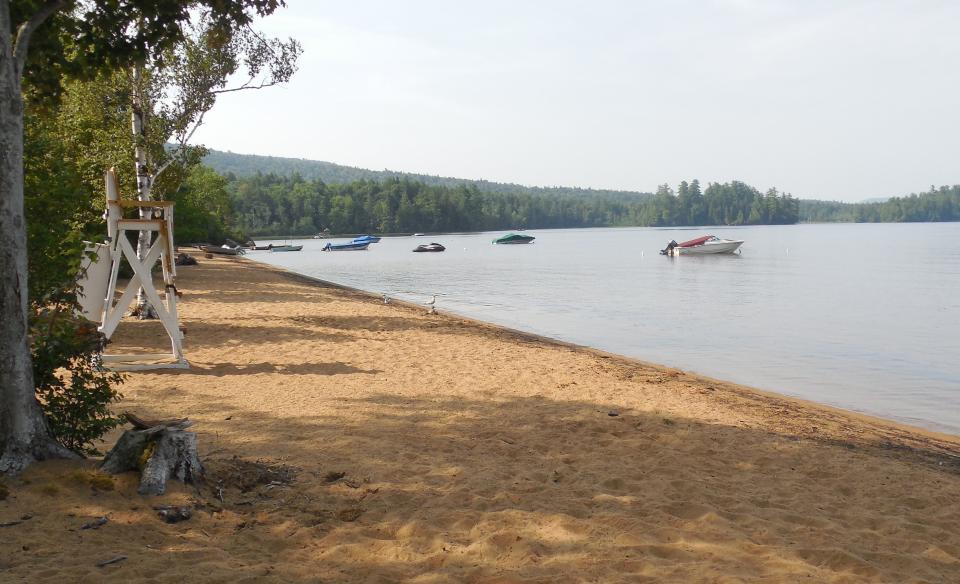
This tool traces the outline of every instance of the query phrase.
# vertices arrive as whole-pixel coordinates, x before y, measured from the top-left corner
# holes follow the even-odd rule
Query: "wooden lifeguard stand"
[[[142,287],[170,339],[172,352],[159,354],[103,354],[102,361],[112,369],[127,370],[166,368],[188,368],[189,364],[183,356],[182,346],[183,334],[179,327],[177,304],[178,294],[175,284],[176,269],[174,261],[175,253],[173,238],[173,201],[125,201],[120,199],[117,178],[113,168],[105,173],[108,240],[110,268],[106,292],[102,306],[99,330],[109,339],[134,299],[138,289]],[[142,262],[131,244],[127,232],[153,231],[152,244]],[[115,300],[118,275],[123,258],[132,267],[133,274],[120,298]],[[151,219],[126,219],[123,211],[131,209],[149,208],[154,211]],[[157,260],[161,264],[163,283],[163,299],[154,286],[151,271]]]

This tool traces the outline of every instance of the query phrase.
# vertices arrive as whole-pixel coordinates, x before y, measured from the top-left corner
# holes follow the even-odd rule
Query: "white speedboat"
[[[731,253],[736,253],[744,241],[740,240],[723,239],[712,235],[707,235],[688,241],[679,244],[672,240],[665,249],[660,254],[673,256],[682,255],[701,255]]]

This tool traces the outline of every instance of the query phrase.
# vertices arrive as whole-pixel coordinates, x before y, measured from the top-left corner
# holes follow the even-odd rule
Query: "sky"
[[[304,51],[297,74],[286,86],[222,95],[193,140],[218,150],[329,161],[350,166],[544,186],[568,186],[653,191],[661,184],[697,179],[702,183],[740,180],[763,190],[774,187],[799,197],[851,201],[921,192],[930,186],[960,182],[960,1],[679,0],[669,1],[365,1],[287,0],[288,6],[256,24],[267,35],[300,40]]]

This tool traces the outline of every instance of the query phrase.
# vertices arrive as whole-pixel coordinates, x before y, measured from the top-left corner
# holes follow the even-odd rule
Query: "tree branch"
[[[18,28],[16,39],[14,42],[13,55],[17,68],[17,75],[22,75],[26,62],[28,51],[29,42],[33,33],[44,21],[57,11],[65,6],[67,0],[48,0],[43,6]]]
[[[174,162],[181,158],[186,149],[187,144],[195,132],[202,124],[206,111],[200,113],[200,115],[190,131],[182,139],[178,140],[178,145],[175,151],[171,154],[170,158],[159,167],[153,176],[153,181]]]
[[[211,90],[210,93],[215,94],[219,94],[240,91],[250,89],[260,89],[277,85],[281,82],[276,81],[262,82],[258,85],[251,85],[253,80],[252,78],[239,87],[216,90]]]

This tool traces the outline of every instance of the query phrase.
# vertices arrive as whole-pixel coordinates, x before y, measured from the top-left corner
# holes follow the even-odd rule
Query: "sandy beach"
[[[209,480],[199,489],[179,485],[155,500],[139,497],[135,474],[105,480],[90,472],[98,461],[38,463],[19,478],[5,481],[9,493],[0,506],[0,546],[0,580],[7,582],[321,582],[326,583],[823,582],[960,583],[960,438],[929,432],[478,323],[324,284],[240,258],[200,259],[200,266],[181,268],[178,283],[190,370],[130,373],[117,408],[152,418],[188,417],[195,421]],[[120,325],[111,350],[166,348],[159,324],[130,321]],[[162,503],[194,506],[191,520],[166,525],[151,507]],[[102,515],[109,521],[96,529],[80,529]],[[101,568],[96,563],[125,557]]]

